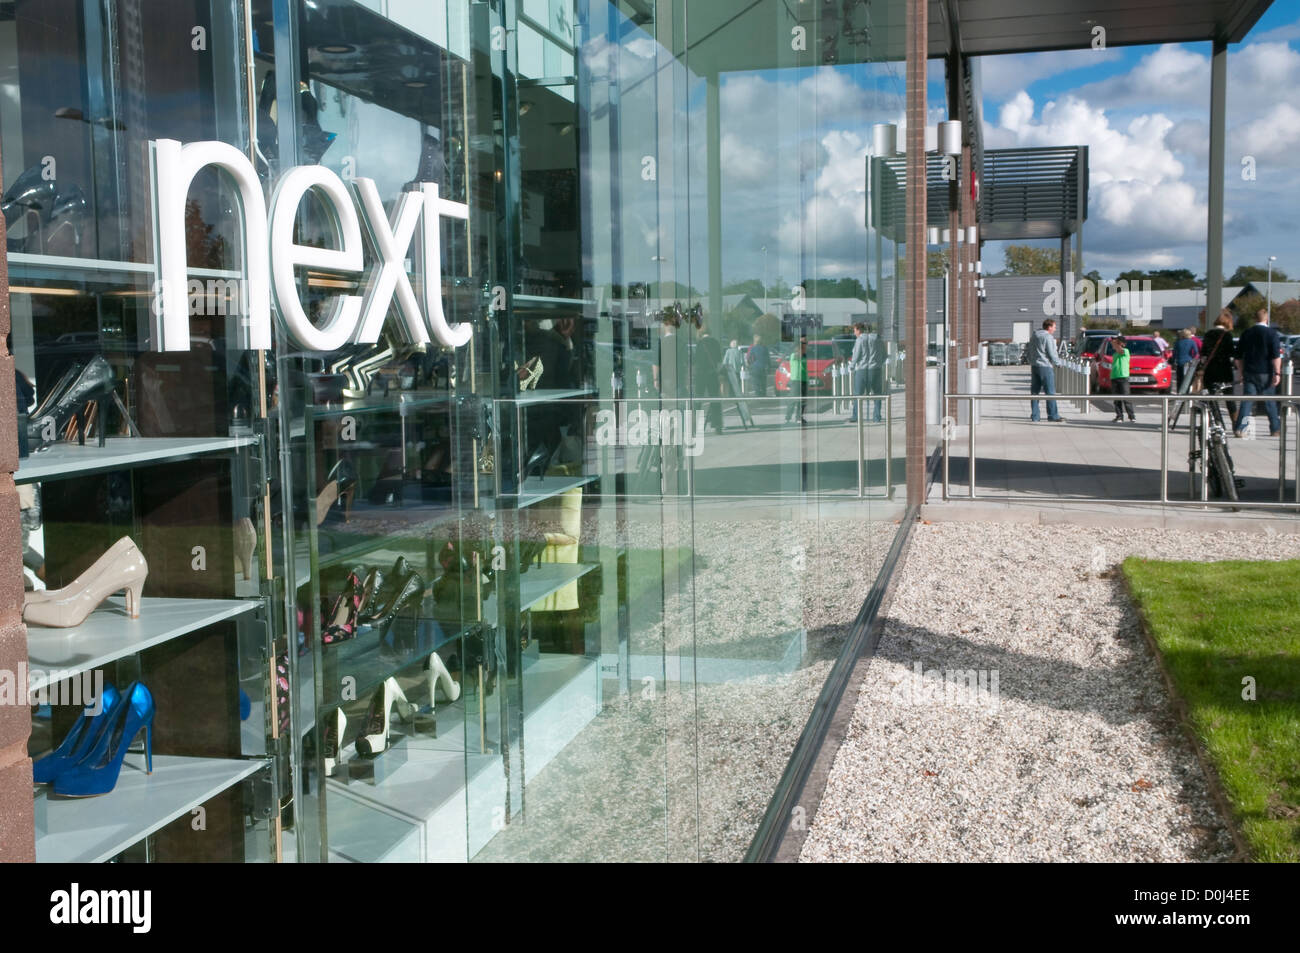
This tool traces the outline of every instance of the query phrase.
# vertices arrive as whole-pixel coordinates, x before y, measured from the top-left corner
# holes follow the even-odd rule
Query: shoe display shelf
[[[473,858],[518,815],[522,805],[515,800],[508,820],[503,810],[508,780],[500,747],[501,728],[499,708],[490,695],[480,708],[480,696],[472,684],[464,683],[458,701],[437,703],[437,738],[413,731],[395,739],[390,751],[404,762],[377,784],[331,778],[327,782],[330,845],[353,845],[348,849],[337,849],[330,859],[342,861],[410,860],[459,863]],[[523,781],[530,781],[599,714],[601,693],[596,660],[583,657],[530,653],[523,656],[523,737],[527,739]],[[352,745],[346,745],[344,758],[356,756]],[[347,771],[347,760],[338,771]]]
[[[43,826],[36,832],[36,857],[39,862],[101,862],[110,860],[226,791],[270,767],[267,757],[192,757],[170,754],[154,754],[152,775],[145,772],[143,753],[128,752],[115,786],[107,795],[83,798],[60,798],[43,789],[38,794],[44,801]],[[128,616],[123,596],[106,598],[78,627],[57,628],[29,625],[27,631],[31,691],[53,690],[59,682],[121,662],[138,671],[138,655],[222,622],[247,622],[261,627],[255,615],[265,607],[257,571],[249,581],[236,574],[235,593],[244,598],[183,598],[144,596],[137,617]],[[14,482],[43,484],[113,471],[137,469],[256,447],[261,439],[251,434],[222,437],[107,437],[105,446],[63,441],[21,460]],[[253,704],[253,718],[261,716],[264,703]],[[251,732],[265,734],[265,720]]]

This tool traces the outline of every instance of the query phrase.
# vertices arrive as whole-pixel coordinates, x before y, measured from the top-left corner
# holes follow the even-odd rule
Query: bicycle
[[[1189,452],[1189,465],[1194,467],[1198,460],[1204,460],[1204,473],[1210,490],[1217,499],[1238,500],[1237,490],[1244,487],[1244,481],[1236,477],[1233,463],[1226,438],[1227,430],[1220,401],[1203,401],[1199,409],[1206,423],[1199,431],[1198,441]],[[1220,395],[1230,392],[1230,385],[1217,384],[1208,390],[1213,394]]]

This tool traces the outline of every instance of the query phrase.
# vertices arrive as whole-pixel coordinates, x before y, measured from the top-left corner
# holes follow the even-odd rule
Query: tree
[[[766,313],[754,319],[752,327],[752,334],[760,337],[762,343],[769,346],[778,343],[781,339],[781,331],[782,327],[780,319],[775,315],[770,313]]]
[[[1235,315],[1238,325],[1247,327],[1255,322],[1259,310],[1265,307],[1266,302],[1264,296],[1256,293],[1245,295],[1239,295],[1228,308]]]
[[[1244,265],[1238,267],[1230,277],[1226,279],[1225,283],[1230,286],[1243,286],[1249,283],[1256,283],[1267,282],[1269,273],[1266,267]],[[1272,271],[1273,281],[1284,281],[1288,280],[1285,272],[1275,267]]]
[[[854,298],[867,301],[867,291],[860,280],[856,278],[818,278],[805,280],[803,283],[808,297],[842,298]]]
[[[927,276],[932,278],[939,277],[943,277],[946,268],[948,264],[948,250],[944,249],[939,251],[932,251],[928,253],[927,260]]]
[[[1204,282],[1198,279],[1192,271],[1185,269],[1161,269],[1146,271],[1135,269],[1120,273],[1119,279],[1127,282],[1130,287],[1135,283],[1150,281],[1152,290],[1190,289],[1204,287]]]
[[[763,286],[761,280],[754,278],[730,282],[724,285],[722,293],[726,295],[737,294],[744,294],[756,299],[763,297]]]
[[[1282,303],[1274,302],[1272,310],[1271,321],[1272,325],[1280,331],[1286,333],[1300,333],[1300,300],[1293,299]]]
[[[1037,275],[1060,275],[1060,252],[1056,250],[1025,245],[1007,245],[1004,252],[1005,266],[1002,274],[1014,276]]]

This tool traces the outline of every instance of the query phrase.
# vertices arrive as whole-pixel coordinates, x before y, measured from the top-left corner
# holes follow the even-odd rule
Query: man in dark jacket
[[[1270,315],[1268,309],[1259,309],[1257,323],[1243,333],[1236,347],[1236,367],[1242,373],[1243,395],[1274,395],[1281,378],[1281,337],[1270,325]],[[1253,401],[1246,399],[1240,406],[1234,425],[1234,434],[1238,437],[1243,436],[1246,423],[1252,417]],[[1264,403],[1270,424],[1270,436],[1276,436],[1280,431],[1280,420],[1277,403],[1270,401]]]

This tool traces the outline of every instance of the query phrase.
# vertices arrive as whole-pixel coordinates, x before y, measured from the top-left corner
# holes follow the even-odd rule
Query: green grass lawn
[[[1122,567],[1128,583],[1190,714],[1193,727],[1214,762],[1254,860],[1300,862],[1300,561],[1188,563],[1127,559]],[[1244,699],[1248,679],[1253,679],[1255,700]]]

